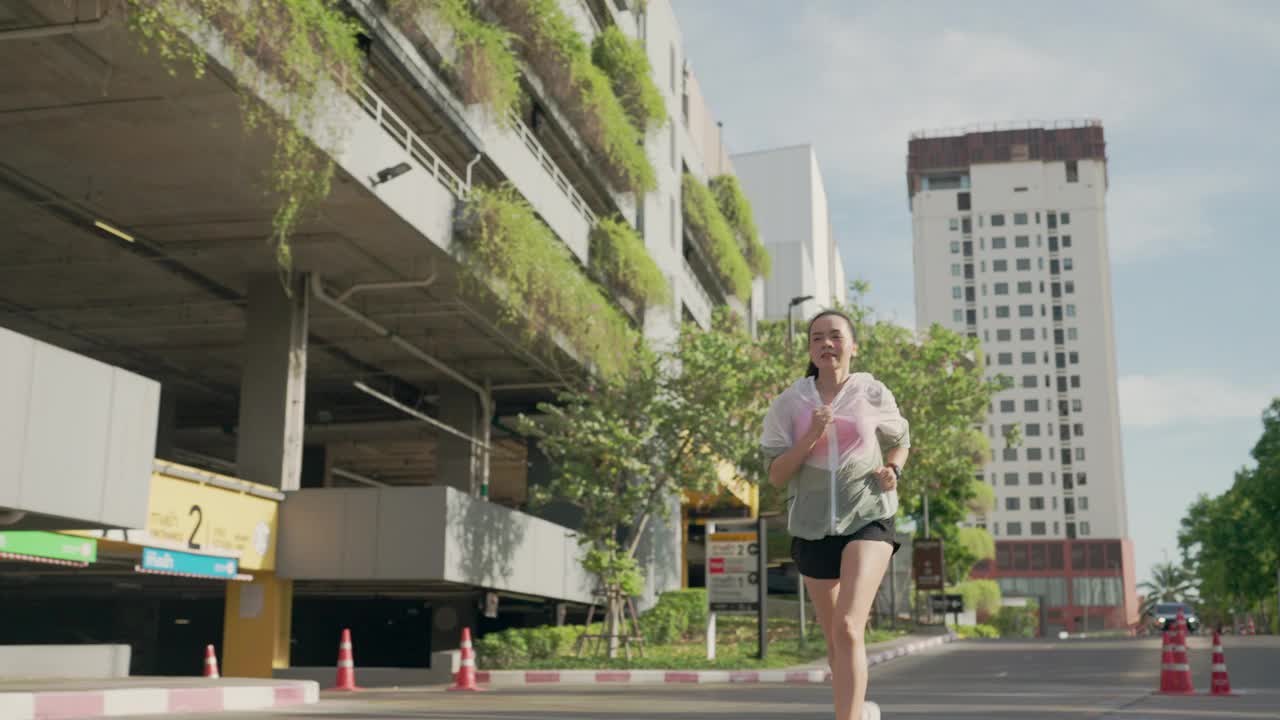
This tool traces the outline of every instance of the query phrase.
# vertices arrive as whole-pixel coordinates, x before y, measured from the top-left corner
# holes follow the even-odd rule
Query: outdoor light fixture
[[[806,296],[793,297],[790,301],[787,308],[788,320],[788,329],[787,342],[789,351],[793,347],[794,341],[794,324],[792,320],[792,312],[795,307],[805,302],[813,299],[813,295],[804,295]]]
[[[376,174],[376,178],[372,182],[372,186],[376,187],[377,185],[385,183],[410,171],[412,167],[404,161],[393,166],[381,170]]]
[[[111,225],[97,218],[94,222],[94,226],[112,235],[131,243],[135,242],[135,238],[131,235],[122,230]]]

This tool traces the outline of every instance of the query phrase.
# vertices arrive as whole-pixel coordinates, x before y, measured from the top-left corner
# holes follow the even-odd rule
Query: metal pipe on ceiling
[[[434,269],[434,260],[432,264],[433,268],[429,276],[423,279],[399,281],[358,283],[351,286],[336,297],[335,302],[344,303],[352,296],[358,293],[373,290],[384,290],[418,288],[427,288],[436,282],[439,273]]]
[[[390,487],[389,484],[337,467],[331,467],[330,474],[340,477],[362,484],[372,487],[383,488]]]
[[[491,392],[467,377],[366,315],[341,302],[326,291],[321,278],[317,273],[308,278],[312,293],[316,300],[352,319],[388,340],[393,344],[434,368],[461,385],[471,390],[479,397],[486,435],[494,414],[494,406]],[[485,442],[481,445],[483,451],[480,484],[480,498],[487,500],[489,492],[489,467],[488,456],[491,451],[489,443]],[[440,423],[452,433],[459,433],[450,426]],[[462,435],[468,441],[477,442],[473,437]],[[417,412],[421,419],[430,417]],[[429,422],[438,423],[433,417]],[[365,392],[377,392],[369,388]],[[397,402],[388,397],[391,402]]]

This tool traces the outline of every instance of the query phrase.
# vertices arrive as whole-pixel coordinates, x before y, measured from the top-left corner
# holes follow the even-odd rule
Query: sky
[[[1151,564],[1180,558],[1176,538],[1179,521],[1198,494],[1226,491],[1261,433],[1261,412],[1280,389],[1280,224],[1267,226],[1280,216],[1280,3],[1161,0],[1114,2],[881,2],[829,0],[673,0],[689,61],[733,153],[812,143],[821,167],[848,277],[870,281],[868,301],[880,314],[908,326],[914,324],[911,236],[905,177],[906,140],[912,131],[1014,121],[1098,118],[1105,126],[1110,184],[1107,198],[1129,531],[1135,545],[1138,581],[1148,578]]]

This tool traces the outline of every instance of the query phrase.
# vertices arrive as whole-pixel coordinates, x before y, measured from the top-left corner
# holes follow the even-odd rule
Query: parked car
[[[1173,603],[1156,603],[1148,613],[1150,617],[1153,630],[1158,633],[1168,629],[1172,630],[1176,625],[1178,610],[1182,611],[1187,624],[1188,631],[1195,634],[1201,626],[1200,620],[1192,606],[1186,603],[1171,602]]]

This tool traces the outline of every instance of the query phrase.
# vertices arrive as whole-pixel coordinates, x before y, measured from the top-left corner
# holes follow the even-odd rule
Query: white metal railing
[[[567,196],[574,207],[586,220],[589,226],[595,227],[596,217],[583,199],[528,126],[524,124],[518,115],[513,112],[508,115],[512,130],[535,157],[546,172],[551,175],[555,183]]]
[[[423,141],[367,85],[360,83],[354,95],[360,105],[397,143],[403,147],[417,164],[441,182],[459,199],[465,199],[470,191],[470,186],[451,168]]]
[[[915,131],[908,136],[911,140],[960,136],[975,133],[1033,129],[1055,130],[1060,129],[1070,129],[1090,127],[1100,127],[1102,123],[1101,119],[1091,118],[1084,119],[1069,119],[1054,121],[1046,121],[1032,120],[997,123],[984,123],[952,128]]]

